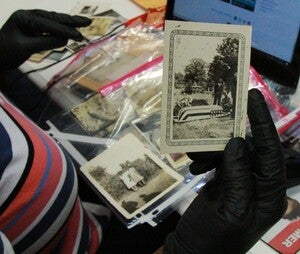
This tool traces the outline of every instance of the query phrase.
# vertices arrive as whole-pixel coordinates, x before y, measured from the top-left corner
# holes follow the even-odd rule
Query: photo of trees
[[[199,50],[199,54],[195,52],[184,67],[175,69],[174,90],[174,100],[173,115],[174,119],[173,134],[173,139],[187,139],[195,137],[209,138],[232,137],[233,133],[233,129],[235,112],[236,97],[237,79],[237,71],[239,47],[239,39],[231,37],[221,38],[217,44],[214,52],[209,52],[213,55],[210,61],[204,59],[206,52]],[[202,122],[199,117],[199,121],[184,121],[180,122],[180,117],[183,109],[206,105],[212,105],[210,112],[206,111],[208,116],[204,117]],[[181,51],[187,50],[183,45]],[[197,114],[193,110],[191,114]],[[183,40],[178,42],[179,46]]]

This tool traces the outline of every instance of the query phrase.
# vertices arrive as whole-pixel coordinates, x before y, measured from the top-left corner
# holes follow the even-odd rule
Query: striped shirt
[[[100,245],[102,234],[101,222],[108,223],[109,211],[105,207],[95,206],[90,209],[92,205],[83,203],[79,200],[76,172],[71,160],[60,148],[53,139],[46,134],[17,109],[0,93],[0,223],[0,253],[7,252],[12,248],[17,253],[34,253],[38,252],[47,253],[95,253]]]

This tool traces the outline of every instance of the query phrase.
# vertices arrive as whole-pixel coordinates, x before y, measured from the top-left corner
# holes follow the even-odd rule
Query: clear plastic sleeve
[[[162,54],[163,44],[163,33],[162,29],[157,29],[142,23],[135,23],[124,29],[113,36],[95,43],[91,44],[81,51],[63,70],[58,73],[49,81],[48,86],[64,86],[71,89],[74,84],[84,87],[92,91],[96,91],[103,86],[123,76],[144,63],[152,60],[157,56]]]
[[[128,196],[134,195],[133,201],[118,204],[104,191],[93,183],[83,170],[80,171],[82,175],[99,196],[103,199],[121,221],[129,228],[145,222],[155,226],[179,206],[181,200],[189,193],[201,188],[209,178],[207,175],[194,176],[189,173],[190,160],[186,154],[161,154],[159,147],[160,117],[160,108],[162,77],[162,57],[154,58],[152,64],[142,65],[132,73],[107,86],[106,92],[95,94],[81,103],[73,107],[69,111],[58,115],[47,122],[50,127],[49,133],[60,142],[81,166],[86,165],[96,158],[103,156],[116,147],[126,135],[132,135],[142,143],[145,150],[151,154],[162,168],[171,175],[177,175],[179,180],[177,185],[169,189],[165,193],[161,191],[161,183],[148,192],[144,193],[149,186],[138,185],[129,187],[124,183],[129,190],[125,190]],[[151,202],[131,217],[126,217],[120,208],[136,205],[136,195],[140,195],[144,202]],[[140,153],[139,149],[132,148],[128,150],[124,149],[114,156],[124,157],[124,163],[119,163],[123,168],[127,165],[134,164],[138,160],[132,161],[125,156]],[[121,183],[114,174],[110,183]],[[164,194],[157,199],[152,199],[157,191]],[[142,176],[147,179],[147,172]],[[158,181],[161,176],[154,178]],[[112,161],[117,160],[110,156]]]
[[[300,107],[298,107],[287,115],[275,123],[276,128],[280,136],[284,149],[288,149],[297,152],[300,159]]]
[[[68,111],[58,115],[48,121],[50,128],[49,133],[61,143],[80,165],[84,166],[92,160],[108,151],[124,137],[130,134],[140,141],[147,150],[165,167],[181,176],[182,180],[178,185],[170,190],[130,218],[126,217],[107,195],[97,187],[80,171],[82,175],[99,196],[103,199],[121,221],[129,228],[145,222],[155,226],[174,210],[180,208],[181,202],[201,188],[213,175],[212,171],[205,175],[194,176],[189,173],[189,166],[191,162],[185,154],[162,154],[159,147],[160,117],[160,108],[162,77],[162,57],[159,55],[140,65],[99,89],[99,93],[94,94],[73,107]],[[273,93],[255,70],[251,67],[250,74],[250,88],[254,87],[259,89],[263,94],[269,107],[280,134],[285,134],[282,138],[283,142],[295,136],[295,132],[287,132],[290,127],[295,126],[293,120],[289,121],[290,125],[285,125],[287,117],[291,117],[288,108],[282,105]],[[112,161],[114,156],[126,156],[126,154],[134,154],[140,152],[134,149],[124,149],[110,158]],[[124,159],[123,166],[134,163]],[[125,206],[134,206],[135,202],[127,202]],[[139,186],[131,187],[132,191],[138,191]],[[293,116],[299,117],[298,110]],[[112,176],[113,182],[117,181],[115,176]],[[150,193],[143,198],[150,197]],[[279,124],[281,119],[283,124]],[[118,179],[118,184],[122,183]],[[298,119],[295,124],[299,123]]]
[[[268,85],[266,84],[262,78],[256,71],[253,67],[250,67],[249,80],[249,89],[254,88],[259,89],[260,91],[263,95],[269,108],[271,114],[274,122],[278,121],[280,119],[289,113],[289,109],[285,106],[279,102],[278,98],[275,95],[270,89]]]

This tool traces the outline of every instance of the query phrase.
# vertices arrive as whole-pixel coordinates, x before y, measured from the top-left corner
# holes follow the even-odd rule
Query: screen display
[[[181,20],[205,22],[250,25],[252,26],[252,47],[256,49],[280,59],[288,63],[292,61],[300,26],[300,0],[174,0],[173,16]]]

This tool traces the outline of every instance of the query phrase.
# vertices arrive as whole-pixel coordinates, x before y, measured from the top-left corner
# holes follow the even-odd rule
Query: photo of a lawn
[[[183,177],[165,164],[146,148],[140,140],[132,134],[127,134],[108,149],[81,167],[81,171],[96,188],[123,216],[129,219],[145,209],[165,195],[183,181]]]
[[[169,21],[166,25],[166,29],[163,75],[163,90],[161,131],[162,152],[182,152],[205,151],[222,150],[230,138],[244,135],[246,115],[246,109],[250,50],[249,43],[249,27],[189,22]]]
[[[235,117],[235,107],[237,79],[236,81],[239,46],[239,40],[236,38],[214,37],[204,37],[199,36],[189,40],[184,40],[185,35],[178,35],[175,44],[178,56],[174,56],[174,72],[175,70],[173,89],[173,134],[172,139],[177,140],[199,138],[229,138],[233,137]],[[202,50],[199,50],[199,54],[188,54],[188,44],[186,41],[191,45],[196,44],[200,45],[204,44],[207,48],[205,56]],[[181,54],[191,55],[191,58],[185,63],[182,62]],[[216,48],[212,48],[214,44]]]

